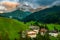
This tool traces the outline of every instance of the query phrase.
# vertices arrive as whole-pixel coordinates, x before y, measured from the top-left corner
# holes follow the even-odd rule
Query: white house
[[[48,33],[50,34],[48,35],[52,36],[57,37],[59,33],[56,31],[54,30]]]
[[[58,33],[49,33],[49,35],[56,37],[58,36]]]
[[[36,36],[37,36],[35,31],[28,31],[27,34],[27,36],[32,38],[36,38]]]

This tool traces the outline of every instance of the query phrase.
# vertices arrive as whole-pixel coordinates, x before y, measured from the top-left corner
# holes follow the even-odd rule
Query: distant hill
[[[30,12],[24,12],[20,10],[17,10],[12,12],[0,14],[0,17],[4,17],[11,18],[15,19],[20,20],[31,14]]]
[[[60,6],[54,6],[50,8],[49,8],[36,12],[35,12],[23,19],[24,22],[27,22],[33,20],[34,21],[38,21],[47,23],[51,23],[60,22]]]

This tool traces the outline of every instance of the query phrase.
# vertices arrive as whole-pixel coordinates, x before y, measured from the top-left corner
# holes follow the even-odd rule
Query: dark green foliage
[[[34,25],[39,26],[38,22],[35,22]]]
[[[26,22],[31,21],[31,20],[40,22],[47,23],[60,23],[60,6],[53,6],[55,7],[47,8],[47,9],[36,12],[26,17],[23,21]]]
[[[26,37],[25,40],[32,40],[30,37]]]
[[[57,37],[50,36],[50,40],[58,40]]]
[[[44,40],[44,36],[41,35],[40,32],[37,34],[36,40]]]
[[[60,40],[60,34],[57,36],[58,40]]]
[[[45,34],[43,39],[46,40],[50,40],[50,38],[48,32],[46,33]]]
[[[20,21],[27,16],[31,14],[30,12],[24,12],[20,10],[15,10],[15,11],[7,13],[0,14],[0,17],[4,17],[9,18],[11,15],[13,19],[16,19]]]

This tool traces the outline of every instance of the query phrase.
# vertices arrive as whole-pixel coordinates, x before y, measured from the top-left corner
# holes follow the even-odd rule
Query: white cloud
[[[60,0],[0,0],[0,1],[19,2],[21,3],[20,5],[25,4],[25,5],[29,5],[31,8],[35,9],[41,6],[45,6],[46,7],[49,8],[55,5],[57,6],[60,5]],[[43,4],[43,3],[46,3],[46,4]],[[48,4],[48,5],[47,5]],[[27,9],[28,9],[28,8]]]
[[[6,2],[4,1],[13,2],[19,2],[19,0],[0,0],[0,2]]]
[[[46,5],[49,7],[58,6],[60,6],[60,0],[58,0],[54,2],[50,5]]]
[[[60,1],[56,1],[51,5],[55,6],[53,5],[60,6]]]

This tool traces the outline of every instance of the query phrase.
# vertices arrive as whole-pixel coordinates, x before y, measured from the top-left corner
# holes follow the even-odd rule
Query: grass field
[[[4,40],[5,37],[4,37],[7,31],[8,34],[10,39],[13,40],[14,38],[18,38],[19,36],[18,32],[21,30],[25,30],[29,27],[22,22],[20,22],[14,19],[4,18],[0,17],[0,35],[2,35]]]
[[[47,24],[43,23],[40,23],[38,22],[39,25],[44,25],[42,26],[46,25],[47,26],[49,30],[54,30],[54,26],[57,30],[60,30],[60,24],[56,23],[52,24],[54,23]],[[29,27],[32,23],[32,26],[35,22],[36,21],[33,21],[26,23]]]
[[[18,33],[19,32],[22,30],[22,31],[28,29],[28,28],[30,25],[36,23],[32,21],[33,22],[28,22],[25,24],[22,22],[18,21],[14,19],[12,19],[0,17],[0,35],[2,35],[3,39],[4,40],[6,39],[6,33],[7,33],[10,39],[10,40],[14,40],[16,37],[18,39],[20,37]],[[58,24],[47,24],[48,29],[50,30],[54,30],[54,27],[56,27],[56,29],[60,30],[60,25]],[[43,24],[41,23],[40,23],[38,24]]]
[[[50,30],[54,30],[54,26],[57,30],[60,30],[60,25],[58,24],[47,24],[48,29]]]

